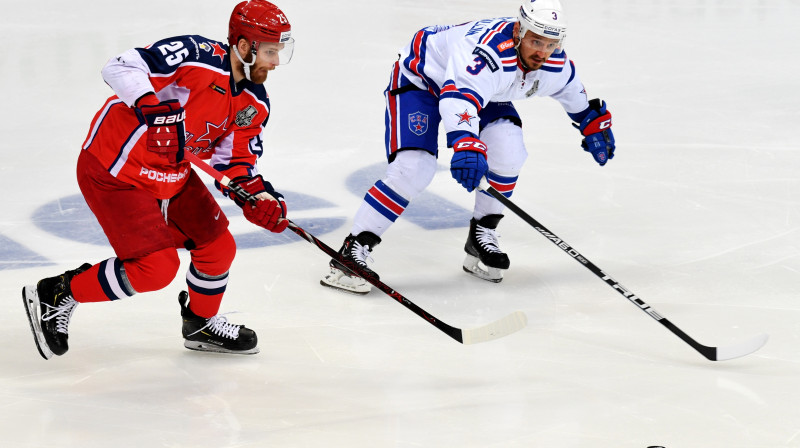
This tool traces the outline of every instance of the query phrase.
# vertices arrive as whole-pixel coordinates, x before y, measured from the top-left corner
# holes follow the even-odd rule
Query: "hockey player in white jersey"
[[[480,20],[452,26],[431,26],[417,32],[410,43],[404,47],[392,69],[389,85],[385,91],[386,109],[385,147],[389,164],[384,177],[370,188],[355,216],[353,225],[340,250],[347,265],[359,268],[363,275],[379,276],[366,265],[372,251],[381,241],[381,236],[403,212],[412,200],[431,183],[436,169],[440,123],[446,134],[447,146],[453,148],[450,170],[452,175],[468,192],[473,192],[485,176],[490,185],[507,197],[511,196],[527,154],[523,141],[521,120],[512,102],[535,96],[553,98],[559,102],[582,135],[582,146],[602,167],[614,156],[615,143],[611,128],[611,115],[603,100],[588,100],[584,87],[563,48],[567,27],[563,9],[559,0],[524,0],[516,17]],[[510,264],[508,256],[499,249],[496,230],[505,206],[480,189],[476,195],[465,251],[467,255],[463,265],[465,271],[488,281],[499,282]],[[362,278],[354,276],[332,259],[329,273],[320,281],[324,285],[356,293],[369,293],[370,287]]]

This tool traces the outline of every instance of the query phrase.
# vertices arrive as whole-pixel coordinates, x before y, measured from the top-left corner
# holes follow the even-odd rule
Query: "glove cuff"
[[[239,176],[232,179],[228,186],[228,195],[238,206],[242,207],[247,201],[246,197],[251,196],[255,196],[262,192],[266,191],[263,184],[263,178],[259,175],[254,176]]]
[[[139,108],[145,106],[157,106],[160,102],[157,97],[153,92],[149,92],[137,99],[134,104],[134,108]]]
[[[466,137],[461,139],[454,143],[453,148],[454,152],[467,151],[471,151],[481,153],[485,158],[486,156],[487,145],[478,139],[471,137]]]
[[[594,111],[583,121],[581,133],[585,136],[601,132],[611,127],[612,121],[611,113],[607,111],[601,115]]]

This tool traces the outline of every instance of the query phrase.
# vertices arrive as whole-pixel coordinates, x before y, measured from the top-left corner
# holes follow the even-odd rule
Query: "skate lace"
[[[213,333],[217,335],[231,339],[238,339],[240,327],[242,326],[229,323],[225,315],[231,313],[226,313],[214,316],[208,319],[205,326],[188,335],[191,336],[207,328]]]
[[[49,321],[56,318],[56,330],[60,333],[68,334],[68,328],[71,317],[78,303],[71,296],[67,296],[60,305],[54,306],[44,303],[44,304],[48,309],[42,316],[42,321]]]
[[[371,250],[368,245],[363,245],[355,241],[354,241],[350,252],[352,256],[356,263],[364,267],[367,267],[367,261],[374,263],[374,261],[371,256]]]
[[[499,243],[498,239],[499,235],[495,229],[488,228],[478,225],[476,228],[476,238],[481,247],[488,252],[501,253],[499,249]]]

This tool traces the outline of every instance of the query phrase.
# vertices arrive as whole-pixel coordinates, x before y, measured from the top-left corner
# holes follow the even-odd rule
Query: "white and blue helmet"
[[[563,42],[566,36],[567,24],[563,8],[559,0],[524,0],[520,8],[518,19],[520,24],[519,37],[522,38],[528,30],[537,35],[559,41],[559,46],[563,46]]]

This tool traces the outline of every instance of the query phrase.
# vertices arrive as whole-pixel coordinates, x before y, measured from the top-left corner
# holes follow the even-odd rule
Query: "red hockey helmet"
[[[260,43],[264,42],[276,47],[273,51],[277,57],[275,64],[285,65],[289,63],[293,54],[294,40],[291,36],[291,25],[283,12],[275,5],[265,0],[248,0],[240,3],[234,8],[229,21],[229,30],[228,41],[232,51],[244,65],[245,75],[250,80],[249,68],[255,61]],[[251,62],[246,62],[236,48],[240,38],[248,40],[251,44],[251,51],[253,58]]]
[[[240,3],[234,8],[230,18],[228,41],[231,47],[235,46],[241,36],[252,42],[272,42],[285,43],[291,40],[291,25],[283,12],[275,5],[265,0],[248,0]]]

